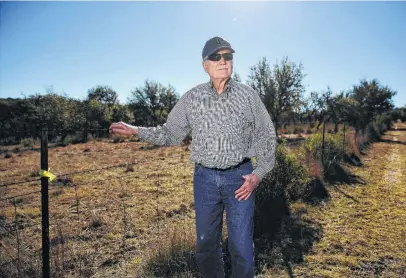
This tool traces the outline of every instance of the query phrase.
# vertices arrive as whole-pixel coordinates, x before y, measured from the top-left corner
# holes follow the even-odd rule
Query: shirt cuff
[[[269,171],[268,171],[265,169],[260,167],[256,167],[258,168],[254,169],[252,173],[256,175],[259,179],[259,182],[261,182]]]

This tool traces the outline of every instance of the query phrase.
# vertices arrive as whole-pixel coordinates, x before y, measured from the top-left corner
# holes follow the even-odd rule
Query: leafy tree
[[[233,78],[232,76],[233,80],[235,80],[237,82],[242,82],[242,80],[239,74],[235,72],[233,74]]]
[[[394,108],[392,97],[398,93],[392,90],[387,86],[382,86],[376,78],[370,81],[363,79],[359,85],[354,85],[352,91],[351,96],[358,104],[358,114],[359,116],[354,125],[357,129],[362,129],[366,127],[370,122],[374,121],[378,115],[390,110]]]
[[[249,76],[248,83],[252,88],[259,92],[263,101],[275,124],[276,128],[280,127],[280,123],[282,115],[290,115],[293,113],[299,113],[302,102],[302,93],[304,92],[303,79],[305,75],[303,73],[303,67],[301,63],[297,64],[288,60],[285,56],[278,65],[278,63],[274,65],[272,70],[266,58],[264,56],[255,66],[251,67],[251,71]]]
[[[121,105],[117,104],[115,105],[114,106],[112,112],[111,120],[114,122],[122,121],[127,122],[132,122],[133,120],[133,116],[130,109],[129,105]]]
[[[87,99],[90,101],[91,100],[95,100],[107,105],[110,107],[114,105],[119,103],[118,98],[118,94],[111,87],[107,86],[105,86],[97,85],[89,90]]]
[[[92,99],[86,102],[86,111],[88,127],[92,129],[108,128],[111,122],[111,116],[110,109],[108,109],[106,105],[99,101],[94,99]]]
[[[134,119],[134,123],[137,125],[155,126],[164,123],[168,114],[177,102],[179,98],[174,88],[171,86],[166,87],[159,83],[147,80],[146,79],[144,86],[134,89],[128,99],[128,103],[133,111]]]
[[[170,85],[167,87],[162,86],[161,91],[159,94],[159,98],[160,108],[159,113],[160,121],[165,121],[169,112],[171,111],[178,101],[179,100],[179,96],[177,94],[175,89]]]
[[[344,93],[342,91],[341,93],[330,98],[328,102],[328,109],[327,114],[328,112],[328,117],[327,122],[333,121],[332,122],[335,124],[334,131],[336,134],[338,131],[338,126],[342,121],[343,116],[341,101],[344,97]]]
[[[112,121],[113,110],[115,106],[119,104],[117,92],[108,86],[98,85],[88,90],[88,94],[87,98],[84,102],[85,109],[84,113],[86,120],[85,126],[85,130],[92,129],[108,128]]]

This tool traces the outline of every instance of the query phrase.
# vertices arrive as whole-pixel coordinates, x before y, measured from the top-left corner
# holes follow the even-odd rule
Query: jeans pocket
[[[203,167],[197,164],[195,164],[194,175],[195,177],[199,175],[200,172],[202,172]]]
[[[248,162],[250,163],[247,163],[238,167],[238,174],[242,176],[250,174],[254,171],[253,170],[252,162]]]

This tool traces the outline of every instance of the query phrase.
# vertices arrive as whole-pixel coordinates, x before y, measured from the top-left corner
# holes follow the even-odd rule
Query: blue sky
[[[234,69],[245,81],[251,68],[264,56],[273,64],[286,56],[293,62],[302,62],[304,67],[306,92],[325,90],[329,85],[334,93],[351,88],[363,78],[375,78],[399,93],[393,100],[397,108],[406,105],[406,2],[191,2],[1,2],[0,49],[0,97],[21,97],[21,93],[25,94],[44,93],[51,85],[57,92],[64,92],[71,97],[84,99],[89,89],[97,85],[107,85],[116,90],[122,103],[126,102],[131,90],[144,84],[145,79],[157,81],[165,85],[172,84],[180,95],[199,83],[207,82],[208,78],[201,67],[201,52],[206,40],[214,36],[221,36],[229,40],[236,52]]]

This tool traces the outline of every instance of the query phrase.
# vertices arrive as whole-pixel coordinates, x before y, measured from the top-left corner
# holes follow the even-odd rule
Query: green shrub
[[[292,233],[289,227],[293,227],[286,222],[291,219],[290,204],[295,201],[299,200],[307,202],[310,190],[313,188],[311,184],[312,182],[308,175],[308,171],[304,163],[301,163],[301,155],[293,154],[291,150],[286,145],[286,140],[277,146],[275,164],[273,169],[262,181],[255,191],[255,227],[254,236],[258,242],[263,242],[260,253],[267,257],[273,257],[272,253],[267,245],[280,246],[282,239],[287,239]]]
[[[282,194],[291,200],[296,200],[303,196],[305,189],[305,185],[310,182],[310,178],[308,176],[308,172],[304,165],[299,160],[297,156],[289,153],[289,149],[286,145],[286,141],[281,142],[283,143],[277,145],[275,165],[273,169],[263,180],[261,184],[257,189],[256,197],[259,203],[270,196],[277,196]]]
[[[71,144],[75,144],[80,143],[83,141],[84,135],[83,137],[83,132],[79,131],[73,134],[68,134],[61,138],[60,145],[63,146],[67,146]]]
[[[88,134],[87,139],[88,142],[90,142],[94,141],[94,137],[90,134]]]
[[[381,134],[380,128],[379,128],[375,125],[373,123],[369,123],[366,128],[365,132],[367,143],[371,141],[374,141],[380,138]]]
[[[323,174],[325,175],[329,169],[331,165],[335,163],[339,163],[343,158],[345,154],[345,145],[343,149],[343,133],[339,133],[333,134],[325,133],[324,154],[324,159],[322,159],[322,133],[312,135],[306,139],[302,146],[305,152],[309,152],[313,159],[320,161],[323,169]]]
[[[60,145],[65,146],[69,146],[67,145],[72,144],[73,140],[72,136],[70,135],[66,135],[65,137],[61,138],[61,140]]]
[[[392,120],[394,120],[394,119],[393,115],[389,114],[385,114],[381,115],[378,115],[376,119],[376,129],[380,132],[378,133],[383,134],[388,128],[392,126]]]
[[[33,148],[35,144],[35,142],[33,138],[23,138],[25,139],[21,139],[20,144],[24,147],[29,148]]]

